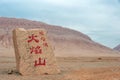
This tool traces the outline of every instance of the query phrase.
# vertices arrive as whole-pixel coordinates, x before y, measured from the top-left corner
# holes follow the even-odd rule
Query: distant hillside
[[[112,49],[119,51],[120,51],[120,44],[114,48]]]
[[[0,17],[0,43],[1,47],[8,47],[12,45],[12,37],[11,33],[14,28],[19,28],[17,27],[28,29],[36,28],[40,29],[38,28],[43,28],[47,30],[48,32],[48,37],[53,46],[53,47],[55,50],[56,57],[57,56],[63,56],[61,57],[66,56],[64,57],[73,56],[77,57],[80,56],[113,56],[118,54],[118,53],[113,51],[113,50],[98,43],[94,42],[91,38],[84,34],[80,32],[66,28],[60,26],[50,25],[42,22],[34,21],[23,19],[10,18]]]

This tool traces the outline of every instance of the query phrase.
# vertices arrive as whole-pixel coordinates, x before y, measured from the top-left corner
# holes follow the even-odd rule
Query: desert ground
[[[16,68],[15,57],[10,57],[4,56],[2,57],[1,55],[0,60],[0,80],[120,80],[120,57],[78,57],[74,58],[70,57],[67,58],[63,57],[57,57],[57,62],[59,67],[61,71],[61,73],[54,75],[44,75],[28,76],[23,76],[19,74],[16,70]]]

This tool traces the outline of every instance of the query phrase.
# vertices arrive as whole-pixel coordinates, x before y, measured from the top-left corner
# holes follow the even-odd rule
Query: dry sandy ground
[[[16,72],[15,67],[15,58],[13,57],[0,57],[0,80],[120,80],[120,57],[103,57],[99,58],[95,57],[89,57],[73,58],[57,58],[58,64],[60,68],[61,71],[62,72],[56,75],[47,75],[31,76],[22,76],[18,73]],[[13,70],[13,73],[12,74],[8,74],[9,72],[9,70]]]

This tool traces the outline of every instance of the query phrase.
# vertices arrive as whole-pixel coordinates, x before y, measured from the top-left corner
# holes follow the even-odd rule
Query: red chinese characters
[[[48,42],[47,44],[46,39],[46,38],[42,36],[44,36],[44,32],[42,30],[41,32],[40,30],[39,35],[31,34],[33,35],[28,36],[28,38],[29,38],[27,42],[30,44],[30,43],[34,41],[34,42],[39,43],[41,41],[42,41],[42,45],[45,47],[48,47]],[[43,52],[41,47],[43,47],[39,45],[39,44],[35,46],[32,46],[30,49],[30,54],[42,54]],[[46,64],[46,60],[41,58],[37,58],[39,59],[34,61],[34,65],[35,67],[38,66],[45,66]]]
[[[31,55],[33,53],[38,54],[42,54],[42,50],[40,46],[35,46],[37,47],[31,47],[30,50]]]
[[[44,32],[42,31],[39,32],[40,35],[44,35]]]
[[[32,35],[27,38],[29,38],[28,43],[32,42],[33,41],[37,42],[38,44],[39,40],[35,38],[38,36],[33,34]]]
[[[43,43],[44,46],[47,47],[48,47],[48,44],[47,43]]]
[[[42,41],[46,41],[44,37],[41,37],[41,39]]]
[[[44,66],[46,65],[46,60],[44,59],[39,58],[38,60],[35,60],[34,66],[36,67],[37,66],[41,66],[39,65]]]

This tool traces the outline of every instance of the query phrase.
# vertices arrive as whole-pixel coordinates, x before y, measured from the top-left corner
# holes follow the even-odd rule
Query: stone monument
[[[34,29],[26,30],[23,28],[17,28],[13,30],[13,41],[15,50],[16,62],[16,67],[18,72],[22,75],[31,75],[48,74],[56,74],[60,72],[56,63],[56,61],[53,50],[52,49],[52,48],[47,39],[47,35],[45,30],[43,29]]]

